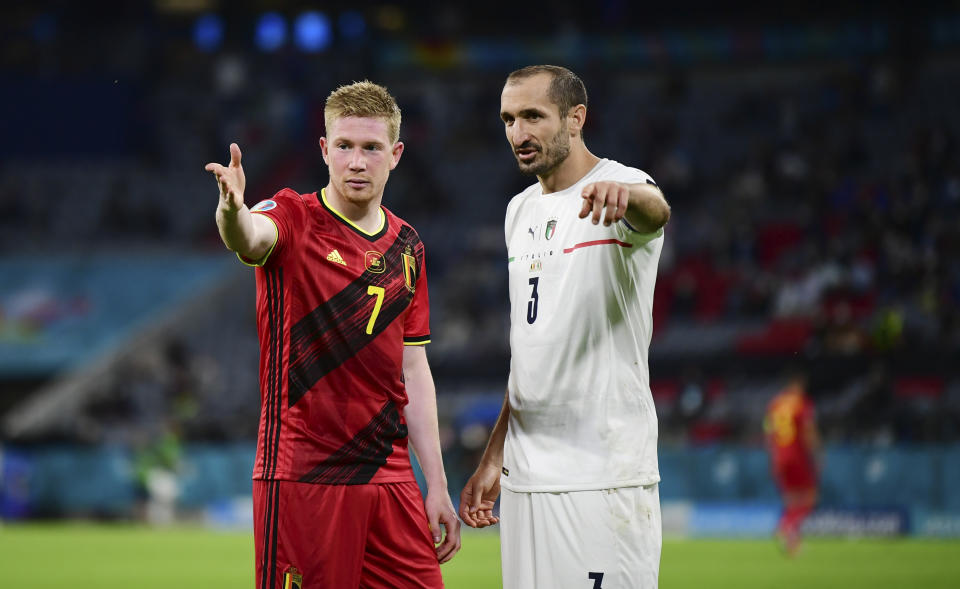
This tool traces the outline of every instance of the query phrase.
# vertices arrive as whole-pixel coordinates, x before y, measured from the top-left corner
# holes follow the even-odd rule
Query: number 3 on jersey
[[[533,324],[537,318],[539,294],[538,293],[538,287],[539,277],[533,277],[529,279],[529,284],[532,286],[531,299],[528,303],[527,308],[527,320],[528,324]]]

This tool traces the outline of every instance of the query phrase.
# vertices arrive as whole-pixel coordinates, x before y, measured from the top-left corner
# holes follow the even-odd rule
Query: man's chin
[[[532,175],[536,175],[541,167],[540,162],[534,160],[530,162],[523,162],[518,157],[517,162],[518,168],[521,173]]]
[[[354,188],[349,185],[345,185],[342,189],[341,193],[347,201],[355,205],[365,205],[375,198],[375,190],[370,184],[362,188]]]
[[[545,167],[542,162],[537,162],[525,163],[518,160],[518,168],[521,173],[529,175],[541,175],[548,171]]]

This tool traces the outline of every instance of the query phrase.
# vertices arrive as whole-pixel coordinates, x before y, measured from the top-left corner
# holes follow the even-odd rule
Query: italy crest
[[[550,240],[555,233],[556,227],[558,222],[556,218],[551,218],[546,225],[544,236],[546,240]]]

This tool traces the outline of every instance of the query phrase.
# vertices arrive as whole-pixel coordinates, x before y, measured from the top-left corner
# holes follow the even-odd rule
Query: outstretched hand
[[[236,211],[243,207],[244,203],[245,177],[241,163],[241,152],[239,146],[235,143],[231,143],[230,148],[231,162],[226,166],[216,163],[207,163],[204,169],[214,174],[217,180],[220,192],[220,207],[228,211]]]
[[[500,492],[500,470],[495,467],[481,464],[465,485],[460,498],[460,516],[467,525],[476,528],[482,528],[499,523],[499,518],[493,515],[493,509]]]
[[[581,196],[583,200],[579,218],[583,219],[592,213],[591,221],[595,225],[599,223],[602,217],[604,226],[608,226],[622,219],[627,209],[629,198],[629,189],[625,184],[609,181],[602,181],[588,184],[582,189]]]

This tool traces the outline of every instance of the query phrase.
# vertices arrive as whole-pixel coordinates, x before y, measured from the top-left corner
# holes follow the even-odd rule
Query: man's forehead
[[[340,137],[358,140],[374,140],[389,143],[388,122],[378,117],[367,117],[347,116],[333,119],[327,132],[330,137]]]
[[[522,108],[537,106],[543,107],[553,103],[549,99],[548,93],[551,77],[547,74],[538,74],[525,78],[512,80],[504,86],[501,97],[501,103],[503,107],[508,106]]]

